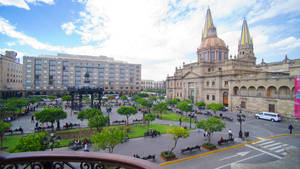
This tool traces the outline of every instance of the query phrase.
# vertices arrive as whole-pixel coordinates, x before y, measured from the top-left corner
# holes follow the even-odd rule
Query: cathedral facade
[[[286,57],[281,62],[266,63],[262,60],[261,64],[256,64],[256,59],[253,48],[253,43],[246,20],[243,21],[241,36],[238,45],[238,54],[233,58],[228,56],[229,50],[224,41],[218,37],[216,27],[214,26],[210,9],[208,8],[200,46],[197,50],[197,62],[183,65],[175,70],[174,76],[167,76],[167,80],[166,90],[168,99],[178,98],[182,100],[186,99],[190,99],[195,103],[203,100],[206,104],[214,102],[223,104],[231,111],[237,111],[241,108],[244,113],[255,113],[263,111],[280,113],[283,117],[294,118],[294,103],[295,94],[294,77],[300,74],[300,59],[290,60]]]

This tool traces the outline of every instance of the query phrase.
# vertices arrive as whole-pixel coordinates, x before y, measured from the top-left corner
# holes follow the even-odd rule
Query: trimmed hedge
[[[161,155],[166,159],[171,159],[176,157],[176,156],[173,152],[169,153],[169,151],[163,151],[165,152],[161,152]]]
[[[216,145],[209,143],[205,143],[201,145],[205,147],[208,149],[212,150],[217,148]]]

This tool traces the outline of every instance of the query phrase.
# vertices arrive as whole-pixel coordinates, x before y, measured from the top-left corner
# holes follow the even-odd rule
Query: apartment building
[[[112,58],[104,56],[91,56],[81,55],[61,54],[57,54],[57,56],[44,55],[37,57],[25,56],[23,60],[24,66],[23,65],[24,79],[24,87],[27,94],[61,94],[66,93],[68,87],[102,87],[106,93],[133,94],[141,90],[141,64],[132,64],[125,62],[117,61]]]
[[[22,94],[23,87],[22,82],[22,64],[20,64],[18,59],[16,58],[17,54],[16,52],[12,51],[7,51],[6,50],[5,55],[0,54],[0,97],[3,98],[14,97],[21,96]]]

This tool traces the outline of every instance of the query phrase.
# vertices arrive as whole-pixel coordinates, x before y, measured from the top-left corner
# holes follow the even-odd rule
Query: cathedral
[[[197,50],[197,62],[187,64],[183,63],[182,67],[177,67],[173,76],[168,76],[166,90],[168,99],[178,98],[182,100],[187,99],[191,99],[194,103],[203,101],[207,104],[213,102],[222,104],[227,107],[229,111],[238,112],[241,108],[243,113],[272,112],[280,113],[283,118],[294,118],[295,105],[295,85],[294,79],[296,75],[300,75],[300,59],[290,60],[286,55],[284,59],[278,62],[266,63],[262,60],[261,64],[256,64],[256,59],[253,47],[253,43],[246,20],[243,21],[241,35],[238,45],[238,55],[232,58],[228,56],[229,50],[224,41],[217,36],[217,30],[214,25],[210,9],[208,9],[206,15],[204,28],[202,34],[202,38],[200,46]]]

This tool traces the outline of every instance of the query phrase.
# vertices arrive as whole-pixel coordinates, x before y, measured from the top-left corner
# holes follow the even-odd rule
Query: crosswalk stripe
[[[268,149],[272,151],[278,149],[278,148],[282,148],[282,145],[278,145],[280,146],[276,146]]]
[[[286,155],[288,154],[286,152],[282,152],[284,153],[280,153],[285,156]]]
[[[261,146],[269,144],[276,142],[274,141],[270,141],[266,142],[259,145]]]
[[[278,153],[285,151],[282,147],[281,149],[276,150],[275,152]]]
[[[274,146],[282,144],[280,143],[274,143],[272,144],[271,144],[264,146],[261,147],[265,148],[271,147]]]
[[[251,144],[259,144],[270,140],[261,140],[259,141]]]
[[[284,144],[281,146],[285,147],[289,145],[288,144]]]

